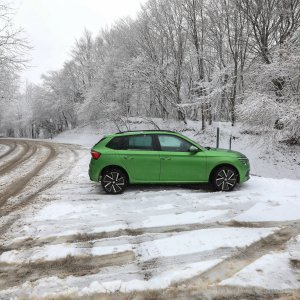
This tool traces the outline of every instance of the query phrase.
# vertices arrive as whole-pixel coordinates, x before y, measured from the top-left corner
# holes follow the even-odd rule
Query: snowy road
[[[18,212],[31,204],[39,194],[53,185],[60,180],[73,165],[77,155],[73,146],[65,146],[61,144],[53,144],[45,142],[35,142],[26,140],[0,139],[1,148],[0,149],[0,189],[1,227],[0,232],[2,236],[7,231],[15,218],[18,216]]]
[[[230,297],[237,294],[245,298],[265,296],[271,298],[295,294],[300,287],[299,265],[300,239],[300,183],[296,180],[253,177],[250,181],[230,193],[214,192],[199,188],[132,186],[122,195],[116,196],[106,195],[99,186],[89,181],[87,173],[89,158],[89,150],[78,146],[44,142],[36,142],[24,140],[0,139],[0,206],[1,210],[0,233],[0,299],[15,297],[28,298],[85,297],[103,293],[143,293],[149,289],[158,289],[157,295],[172,296],[177,295],[185,297],[198,296],[203,298],[221,294]]]

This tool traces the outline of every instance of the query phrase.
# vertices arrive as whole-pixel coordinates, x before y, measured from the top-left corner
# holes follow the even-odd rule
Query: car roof
[[[111,135],[112,136],[125,136],[130,135],[147,134],[156,134],[160,133],[167,134],[174,134],[179,135],[181,134],[174,131],[166,130],[134,130],[130,131],[130,130],[128,131],[121,131]]]
[[[203,150],[205,150],[205,148],[200,145],[196,142],[192,140],[178,132],[167,130],[134,130],[130,131],[121,131],[113,134],[107,135],[103,138],[105,139],[108,138],[112,139],[112,138],[125,136],[147,134],[164,134],[175,135],[179,137],[181,137],[185,139]]]

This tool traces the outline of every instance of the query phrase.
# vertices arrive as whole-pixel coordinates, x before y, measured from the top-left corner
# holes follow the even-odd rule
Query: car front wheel
[[[103,174],[101,180],[101,184],[105,192],[109,194],[119,194],[124,192],[128,184],[127,176],[126,175],[122,170],[118,169],[107,169]]]
[[[229,166],[225,166],[218,168],[214,173],[213,180],[213,184],[214,188],[218,191],[232,191],[238,182],[238,175],[237,171],[233,168]]]

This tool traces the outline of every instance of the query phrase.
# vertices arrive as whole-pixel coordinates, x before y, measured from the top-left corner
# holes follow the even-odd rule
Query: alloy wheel
[[[126,181],[124,175],[117,171],[112,171],[104,175],[102,182],[103,187],[106,192],[114,194],[120,193],[125,189]]]
[[[233,169],[229,168],[222,168],[218,170],[215,180],[215,184],[217,189],[223,191],[228,191],[232,190],[235,186],[237,182],[237,175],[236,173]]]

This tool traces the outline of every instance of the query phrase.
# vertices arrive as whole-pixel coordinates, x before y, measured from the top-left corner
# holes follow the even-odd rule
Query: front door
[[[199,148],[199,152],[190,152],[189,150],[192,144],[184,139],[173,135],[162,134],[157,136],[160,146],[161,150],[160,154],[161,166],[160,181],[163,182],[193,183],[205,181],[206,177],[206,157],[203,151]]]

